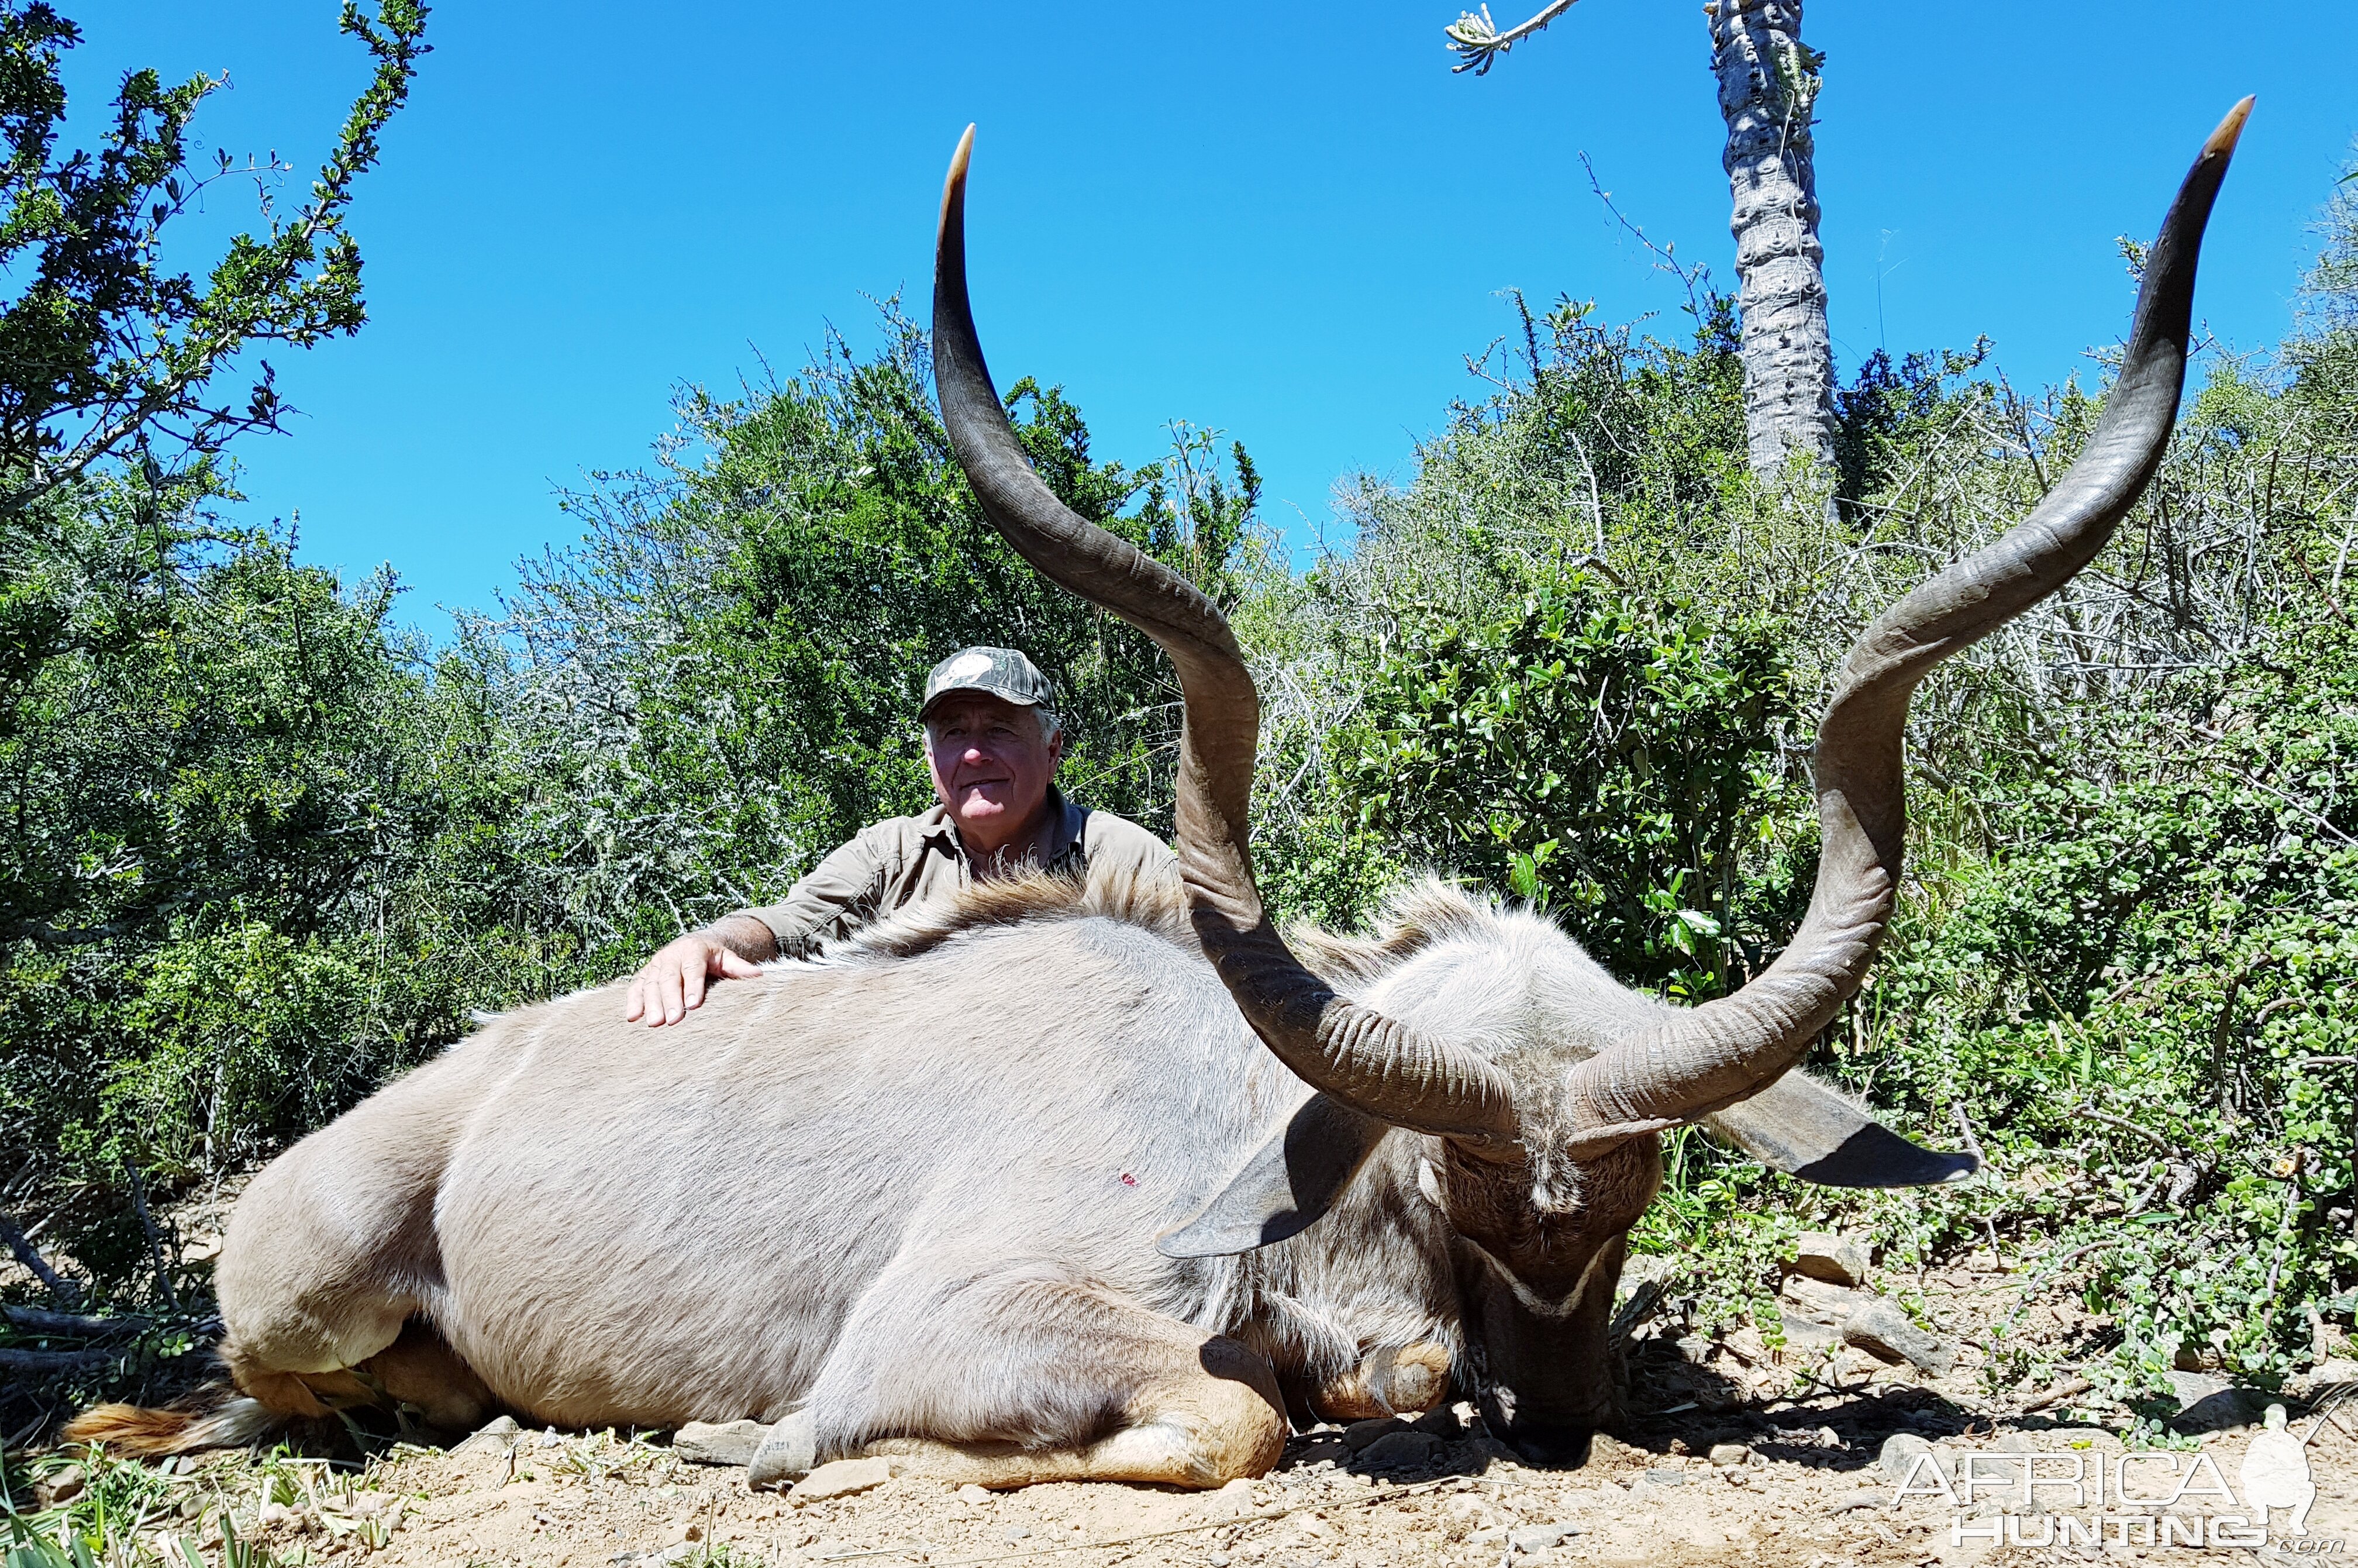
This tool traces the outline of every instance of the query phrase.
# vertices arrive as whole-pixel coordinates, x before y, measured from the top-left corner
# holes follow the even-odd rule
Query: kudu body
[[[1688,1011],[1622,989],[1552,924],[1427,884],[1401,896],[1377,938],[1278,937],[1253,889],[1246,824],[1258,700],[1224,621],[1192,588],[1063,509],[1025,466],[983,364],[965,295],[962,142],[945,193],[936,273],[935,358],[945,417],[984,510],[1035,567],[1153,635],[1178,668],[1187,705],[1177,808],[1184,884],[1079,891],[1045,881],[979,888],[961,908],[881,926],[816,963],[775,964],[657,1035],[624,1023],[611,989],[510,1013],[293,1148],[257,1177],[234,1210],[217,1277],[237,1399],[203,1411],[93,1410],[70,1433],[155,1453],[239,1441],[350,1400],[398,1399],[454,1427],[503,1406],[549,1423],[663,1425],[750,1416],[781,1422],[786,1467],[869,1449],[945,1478],[1001,1486],[1070,1476],[1210,1485],[1267,1469],[1282,1451],[1285,1402],[1338,1418],[1429,1409],[1455,1381],[1505,1429],[1594,1426],[1614,1412],[1616,1357],[1606,1332],[1627,1232],[1660,1185],[1659,1131],[1699,1119],[1778,1167],[1843,1185],[1951,1180],[1972,1162],[1913,1148],[1790,1068],[1862,979],[1898,887],[1903,835],[1900,743],[1909,693],[1932,665],[2052,591],[2096,553],[2158,464],[2180,397],[2198,242],[2249,101],[2211,136],[2152,250],[2124,371],[2086,452],[2026,524],[1913,593],[1863,633],[1838,679],[1815,756],[1825,849],[1810,915],[1783,957],[1739,994]]]

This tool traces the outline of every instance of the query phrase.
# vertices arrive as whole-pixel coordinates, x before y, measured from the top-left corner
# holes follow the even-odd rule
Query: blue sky
[[[1453,76],[1441,33],[1456,3],[1081,7],[552,4],[443,0],[417,87],[356,204],[373,321],[358,337],[276,361],[294,433],[243,448],[243,482],[260,515],[300,518],[304,557],[358,574],[389,559],[411,586],[404,618],[438,636],[449,607],[488,605],[523,556],[571,535],[552,489],[644,460],[681,383],[731,388],[763,359],[791,371],[834,322],[858,345],[872,341],[871,296],[903,288],[922,312],[940,172],[962,126],[979,123],[970,220],[979,319],[999,377],[1060,382],[1089,417],[1099,456],[1150,461],[1178,418],[1243,438],[1267,475],[1266,514],[1303,546],[1318,537],[1339,474],[1408,474],[1413,446],[1471,386],[1462,362],[1509,326],[1502,288],[1595,299],[1611,320],[1654,312],[1674,331],[1681,296],[1603,214],[1576,156],[1585,151],[1623,211],[1732,286],[1726,194],[1704,24],[1693,0],[1587,0],[1482,79]],[[2315,214],[2358,130],[2358,94],[2343,44],[2314,6],[1986,3],[1965,8],[1812,0],[1805,37],[1829,55],[1817,155],[1837,361],[1846,375],[1866,353],[1996,340],[1997,363],[2019,384],[2061,378],[2123,330],[2131,293],[2113,237],[2149,234],[2201,138],[2238,95],[2260,97],[2207,246],[2199,310],[2226,343],[2263,349],[2286,330]],[[315,163],[366,69],[362,50],[335,33],[333,0],[69,4],[87,35],[70,69],[78,114],[96,112],[126,66],[232,74],[197,124],[204,145]],[[252,208],[226,193],[207,216],[222,232]]]

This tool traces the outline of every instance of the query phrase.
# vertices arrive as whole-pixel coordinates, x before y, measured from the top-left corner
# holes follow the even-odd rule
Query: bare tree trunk
[[[1723,162],[1731,186],[1745,371],[1749,462],[1763,476],[1778,469],[1789,450],[1807,451],[1829,465],[1833,460],[1833,373],[1812,160],[1812,114],[1823,59],[1801,42],[1802,0],[1721,0],[1707,5],[1719,102],[1728,132]]]

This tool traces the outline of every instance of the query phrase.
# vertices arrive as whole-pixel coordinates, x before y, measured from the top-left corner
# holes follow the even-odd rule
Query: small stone
[[[1361,1452],[1382,1437],[1406,1429],[1397,1418],[1385,1417],[1357,1422],[1345,1428],[1342,1433],[1343,1444],[1353,1453]]]
[[[36,1499],[45,1508],[66,1502],[81,1495],[87,1485],[86,1475],[81,1465],[70,1464],[35,1484]]]
[[[1536,1553],[1551,1548],[1568,1536],[1576,1533],[1576,1527],[1563,1523],[1542,1523],[1514,1528],[1509,1534],[1509,1542],[1515,1552],[1526,1553]]]
[[[1859,1490],[1837,1497],[1829,1506],[1829,1511],[1838,1514],[1856,1509],[1877,1509],[1884,1506],[1886,1499],[1883,1494],[1871,1490]]]
[[[1751,1456],[1751,1449],[1743,1444],[1723,1443],[1713,1445],[1708,1452],[1708,1462],[1715,1467],[1741,1465],[1748,1462]]]
[[[1789,1266],[1796,1272],[1835,1284],[1854,1287],[1862,1285],[1867,1277],[1868,1262],[1866,1249],[1858,1243],[1831,1233],[1806,1233],[1796,1238],[1795,1252]]]
[[[511,1416],[502,1415],[481,1426],[458,1445],[456,1453],[504,1453],[520,1434],[519,1423]]]
[[[1002,1533],[1005,1540],[1011,1543],[1027,1538],[1033,1533],[1029,1528],[1022,1526],[1008,1526]]]
[[[2304,1373],[2297,1375],[2287,1387],[2300,1397],[2312,1400],[2330,1390],[2342,1385],[2358,1383],[2358,1362],[2338,1357],[2321,1361]]]
[[[1254,1511],[1258,1505],[1253,1481],[1238,1476],[1204,1498],[1200,1506],[1206,1515],[1215,1518],[1238,1518]]]
[[[993,1498],[993,1493],[978,1484],[968,1483],[959,1487],[956,1494],[961,1500],[972,1505],[979,1505],[990,1502]]]
[[[1379,1437],[1361,1452],[1362,1460],[1369,1465],[1406,1467],[1428,1464],[1441,1446],[1436,1439],[1427,1433],[1403,1429]]]
[[[1915,1471],[1920,1457],[1934,1453],[1932,1444],[1918,1434],[1902,1432],[1891,1434],[1882,1445],[1879,1457],[1880,1468],[1896,1481],[1903,1482]]]
[[[1916,1326],[1895,1304],[1878,1299],[1855,1310],[1845,1321],[1841,1333],[1845,1342],[1888,1361],[1906,1361],[1934,1374],[1946,1373],[1954,1364],[1954,1350],[1936,1336]]]
[[[810,1470],[789,1489],[788,1497],[798,1501],[820,1500],[863,1492],[892,1479],[890,1462],[882,1457],[835,1460]]]
[[[1790,1314],[1780,1314],[1780,1326],[1789,1350],[1812,1356],[1839,1343],[1839,1335],[1830,1327]]]
[[[1602,1467],[1632,1462],[1643,1452],[1606,1433],[1597,1433],[1591,1437],[1590,1464]]]
[[[692,1463],[734,1466],[748,1466],[770,1428],[752,1419],[741,1419],[723,1423],[690,1422],[679,1428],[674,1435],[673,1449],[676,1455]]]
[[[1664,1487],[1680,1487],[1686,1484],[1687,1476],[1683,1471],[1660,1467],[1650,1467],[1644,1472],[1644,1478],[1649,1484]]]

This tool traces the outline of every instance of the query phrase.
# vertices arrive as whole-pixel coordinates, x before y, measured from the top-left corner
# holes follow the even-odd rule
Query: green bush
[[[1579,571],[1543,574],[1519,600],[1480,621],[1408,619],[1365,685],[1361,725],[1339,752],[1336,787],[1401,856],[1553,909],[1598,959],[1628,981],[1696,998],[1721,990],[1725,936],[1738,929],[1743,850],[1774,837],[1769,810],[1779,795],[1770,736],[1789,718],[1793,693],[1771,630],[1761,623],[1707,626],[1683,606],[1650,607]]]

